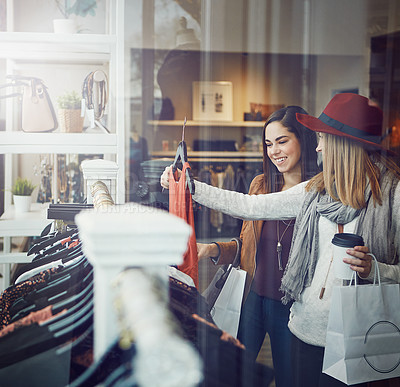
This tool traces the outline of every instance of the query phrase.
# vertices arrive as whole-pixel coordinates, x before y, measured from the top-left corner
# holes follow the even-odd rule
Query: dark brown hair
[[[264,125],[262,136],[263,146],[263,161],[264,187],[266,192],[277,192],[281,190],[284,183],[283,176],[269,158],[267,152],[267,147],[265,141],[265,134],[267,125],[273,122],[279,122],[298,138],[301,148],[301,181],[307,180],[319,173],[320,169],[317,164],[317,154],[316,149],[317,145],[317,141],[315,133],[298,122],[296,118],[296,113],[308,114],[305,110],[298,106],[287,106],[272,113],[268,118]]]

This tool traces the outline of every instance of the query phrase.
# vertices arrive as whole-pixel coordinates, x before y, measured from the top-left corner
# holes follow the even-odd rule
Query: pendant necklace
[[[278,266],[280,271],[284,270],[283,269],[281,254],[283,248],[281,242],[285,234],[288,229],[292,224],[292,220],[291,219],[287,225],[284,221],[282,221],[286,226],[286,227],[281,236],[279,234],[279,226],[280,220],[278,220],[277,223],[277,243],[276,248],[278,260]]]

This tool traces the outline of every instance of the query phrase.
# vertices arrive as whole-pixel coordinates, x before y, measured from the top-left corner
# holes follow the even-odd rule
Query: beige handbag
[[[47,88],[41,79],[33,77],[14,75],[10,75],[6,77],[11,79],[11,82],[1,86],[0,88],[10,87],[17,88],[23,91],[17,91],[11,94],[1,96],[0,98],[4,98],[18,96],[21,100],[21,129],[25,132],[49,132],[54,130],[57,128],[58,124],[56,116]]]

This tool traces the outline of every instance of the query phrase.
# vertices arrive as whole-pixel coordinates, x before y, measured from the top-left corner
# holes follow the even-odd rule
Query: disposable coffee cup
[[[354,271],[350,268],[350,264],[343,262],[343,258],[350,258],[354,259],[354,257],[346,253],[346,249],[353,248],[356,246],[364,246],[364,242],[362,237],[356,234],[348,233],[339,233],[334,235],[334,238],[332,239],[333,249],[333,265],[335,276],[340,279],[349,280],[351,279]]]

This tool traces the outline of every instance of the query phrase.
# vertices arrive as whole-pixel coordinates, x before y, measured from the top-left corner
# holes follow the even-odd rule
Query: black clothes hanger
[[[75,247],[65,248],[52,254],[36,259],[34,258],[31,262],[24,265],[19,268],[16,272],[14,276],[16,280],[23,274],[31,270],[38,268],[47,264],[61,260],[63,264],[64,264],[73,259],[83,254],[81,242],[79,242]]]
[[[68,247],[71,242],[78,239],[76,234],[76,236],[68,237],[66,239],[57,241],[57,243],[49,244],[45,249],[40,252],[37,252],[37,253],[33,259],[33,260],[37,260],[50,255],[58,251],[63,250],[67,247]]]
[[[24,387],[29,386],[41,386],[64,387],[69,385],[70,376],[71,352],[73,343],[68,343],[63,346],[69,348],[69,350],[65,350],[60,353],[60,348],[56,346],[47,350],[44,350],[33,355],[12,363],[0,369],[0,378],[2,386]]]
[[[79,309],[75,309],[72,313],[68,313],[64,316],[62,315],[54,319],[55,321],[51,319],[41,324],[43,326],[47,326],[50,332],[54,332],[58,335],[65,333],[63,332],[72,328],[74,324],[79,324],[82,318],[93,311],[93,298],[90,302],[84,303]]]
[[[83,319],[86,315],[90,315],[93,310],[93,299],[90,299],[90,293],[87,295],[89,299],[86,303],[81,300],[80,308],[74,308],[73,311],[68,311],[64,314],[52,318],[39,324],[34,323],[13,331],[0,338],[0,349],[14,341],[15,345],[15,351],[20,350],[24,347],[32,346],[49,339],[60,336],[68,331],[68,328],[74,329],[79,326],[79,323],[84,321]],[[21,333],[22,337],[17,333],[20,329],[25,331],[30,337],[27,341],[25,335]],[[5,363],[2,359],[4,353],[0,351],[0,367]],[[52,336],[48,336],[50,332]]]
[[[187,121],[185,116],[183,127],[182,136],[182,140],[178,145],[174,161],[172,165],[172,171],[175,173],[178,167],[178,162],[181,161],[182,165],[183,163],[188,162],[187,151],[187,146],[184,140],[184,134],[186,123]],[[186,168],[186,181],[188,185],[191,194],[193,195],[195,191],[195,186],[190,168]]]
[[[95,362],[78,377],[69,383],[69,387],[81,387],[102,385],[107,386],[115,385],[111,382],[121,377],[125,370],[129,370],[129,367],[132,367],[132,361],[136,353],[136,348],[134,344],[126,349],[122,349],[119,344],[119,339],[116,340],[109,346],[100,359]],[[123,371],[121,373],[121,367],[124,367]],[[134,385],[129,384],[130,387],[134,387]]]
[[[49,305],[53,305],[52,310],[53,314],[56,314],[60,312],[64,309],[69,309],[79,302],[89,294],[93,294],[93,271],[91,271],[82,281],[70,287],[63,292],[48,296],[41,297],[37,297],[33,300],[28,297],[26,298],[22,297],[14,302],[14,303],[10,309],[10,322],[12,323],[26,316],[30,313],[44,308]]]
[[[78,203],[71,204],[67,203],[65,204],[50,204],[48,209],[47,216],[48,219],[54,219],[68,221],[74,221],[76,215],[81,211],[87,209],[92,209],[94,204],[84,204]]]
[[[63,293],[69,290],[69,288],[76,284],[81,286],[83,280],[94,268],[89,264],[87,260],[81,262],[61,271],[61,272],[52,274],[49,281],[45,286],[30,293],[27,297],[33,300],[38,296],[39,297],[43,296],[50,297],[55,295],[59,293]]]
[[[78,233],[77,229],[72,229],[67,231],[61,232],[55,232],[39,239],[40,240],[36,240],[34,245],[29,249],[27,255],[35,254],[36,253],[44,249],[48,246],[52,245],[61,240],[70,237],[74,236],[73,235]]]
[[[69,243],[58,250],[59,249],[53,249],[49,250],[46,254],[40,253],[35,256],[32,260],[32,267],[34,263],[38,266],[47,263],[61,259],[66,259],[70,256],[75,256],[75,253],[81,252],[81,248],[82,244],[79,240],[75,245],[71,246],[71,244]]]
[[[35,242],[30,248],[27,253],[27,255],[30,255],[35,253],[41,250],[42,248],[41,246],[43,245],[43,248],[50,244],[52,244],[53,243],[52,238],[58,233],[54,232],[52,233],[41,237],[35,240]]]
[[[50,223],[46,226],[45,227],[42,231],[40,235],[40,237],[43,237],[49,234],[51,230],[53,223],[52,221],[51,223]]]
[[[80,248],[81,244],[78,238],[70,239],[66,240],[65,243],[57,243],[54,245],[48,247],[43,251],[35,255],[35,256],[32,260],[32,262],[42,261],[43,259],[50,260],[49,263],[53,260],[59,259],[69,255],[71,253],[79,248]],[[57,254],[60,253],[60,255]]]
[[[9,314],[12,319],[15,316],[22,310],[36,305],[39,309],[78,293],[86,287],[88,283],[92,281],[92,277],[90,275],[94,269],[85,259],[83,262],[79,262],[66,269],[64,269],[57,273],[53,273],[47,282],[48,283],[40,284],[33,290],[15,300],[9,310]]]
[[[93,289],[93,284],[87,286],[84,290],[77,294],[53,305],[52,310],[53,314],[59,313],[66,308],[69,312],[73,313],[88,303],[93,301],[94,292]],[[55,322],[57,317],[52,320]],[[60,318],[64,317],[60,314]]]
[[[0,342],[0,369],[29,358],[33,358],[37,355],[47,350],[66,343],[69,341],[82,334],[93,325],[93,308],[84,308],[72,316],[68,317],[65,321],[57,322],[53,325],[33,324],[29,326],[21,328],[1,338]]]
[[[90,284],[77,294],[71,296],[69,293],[65,294],[60,294],[55,297],[54,302],[56,302],[51,309],[53,316],[59,313],[62,311],[67,309],[68,311],[59,316],[54,317],[54,319],[61,318],[68,313],[73,313],[88,302],[90,302],[93,297],[93,285]],[[16,313],[11,319],[10,324],[15,322],[25,317],[29,314],[33,312],[38,311],[47,307],[53,303],[49,299],[45,299],[42,306],[39,301],[34,304],[30,305]]]

